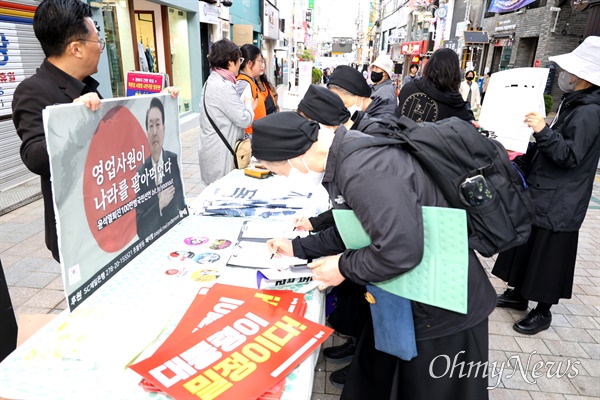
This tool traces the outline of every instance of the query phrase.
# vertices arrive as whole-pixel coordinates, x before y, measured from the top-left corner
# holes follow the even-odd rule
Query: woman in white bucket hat
[[[533,112],[526,115],[524,122],[533,129],[535,141],[529,148],[526,154],[515,159],[516,163],[523,172],[528,185],[535,214],[532,220],[532,232],[527,243],[504,252],[499,255],[492,272],[513,287],[499,296],[497,306],[519,310],[527,310],[529,300],[538,301],[537,307],[512,326],[519,333],[532,335],[549,328],[552,318],[549,308],[561,298],[571,298],[579,231],[587,211],[600,154],[600,36],[590,36],[571,53],[550,57],[561,69],[558,80],[559,87],[565,93],[553,122],[548,127],[542,115]]]

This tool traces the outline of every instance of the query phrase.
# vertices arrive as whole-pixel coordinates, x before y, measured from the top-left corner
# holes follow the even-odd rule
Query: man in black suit
[[[50,166],[43,126],[42,110],[48,105],[76,102],[81,102],[94,111],[100,108],[100,96],[97,90],[98,82],[89,76],[98,72],[98,62],[105,45],[104,39],[100,38],[91,16],[91,9],[89,5],[79,0],[45,0],[38,7],[34,15],[33,28],[46,57],[34,75],[21,82],[15,91],[12,104],[13,122],[22,141],[20,149],[21,158],[28,169],[41,177],[41,188],[44,200],[46,244],[55,259],[59,261],[58,243],[51,185]]]
[[[160,99],[155,97],[151,101],[149,108],[146,114],[146,127],[149,147],[151,155],[146,159],[144,163],[137,171],[140,178],[140,190],[137,195],[138,201],[145,197],[143,201],[139,202],[136,208],[136,220],[138,236],[141,240],[145,239],[174,218],[179,216],[181,211],[186,210],[185,201],[178,162],[176,154],[163,149],[165,130],[164,107]],[[152,193],[148,199],[144,195],[148,192]]]

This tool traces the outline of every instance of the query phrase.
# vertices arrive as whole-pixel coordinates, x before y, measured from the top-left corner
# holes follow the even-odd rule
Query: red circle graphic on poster
[[[147,140],[144,130],[130,110],[122,106],[116,106],[105,114],[92,138],[85,163],[83,186],[84,205],[88,224],[94,238],[102,250],[109,253],[122,250],[136,235],[136,218],[135,205],[136,193],[134,189],[135,177],[138,167],[144,163],[147,151]]]

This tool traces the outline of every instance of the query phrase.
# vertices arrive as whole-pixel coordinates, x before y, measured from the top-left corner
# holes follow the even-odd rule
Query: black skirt
[[[366,399],[379,400],[397,399],[402,400],[456,400],[488,400],[488,320],[487,318],[476,326],[448,336],[429,340],[417,341],[417,357],[408,362],[375,349],[372,323],[367,324],[359,340],[346,382],[340,400],[362,400]]]
[[[557,232],[533,226],[528,242],[523,245],[513,248],[499,254],[492,273],[516,289],[526,299],[549,304],[557,304],[560,298],[571,298],[578,243],[578,231],[570,232]]]

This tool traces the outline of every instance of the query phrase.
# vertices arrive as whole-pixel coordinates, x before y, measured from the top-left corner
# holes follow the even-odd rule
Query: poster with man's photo
[[[100,110],[92,111],[80,103],[48,107],[44,111],[44,121],[50,162],[61,262],[68,304],[72,310],[152,243],[188,214],[182,177],[179,117],[177,100],[167,95],[149,95],[130,98],[103,100]]]

